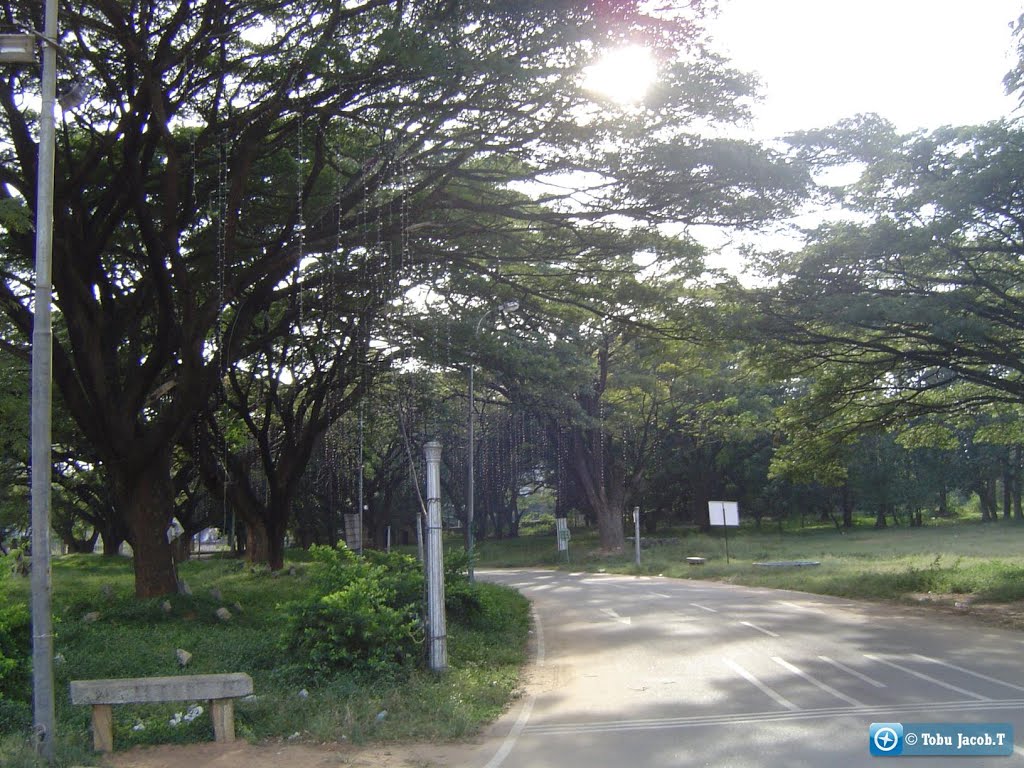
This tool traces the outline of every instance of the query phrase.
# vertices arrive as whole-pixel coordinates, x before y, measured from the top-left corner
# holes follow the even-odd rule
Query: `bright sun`
[[[657,77],[657,66],[651,51],[642,46],[632,45],[605,52],[597,62],[584,70],[584,86],[587,90],[623,105],[634,104],[642,100],[648,89]]]

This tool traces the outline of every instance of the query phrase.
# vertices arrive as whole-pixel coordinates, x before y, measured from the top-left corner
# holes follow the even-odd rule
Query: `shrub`
[[[312,580],[315,586],[314,594],[307,600],[291,604],[288,608],[285,646],[296,662],[310,674],[331,676],[348,671],[388,674],[417,659],[422,641],[421,615],[423,583],[416,561],[404,555],[395,554],[358,558],[342,545],[335,549],[319,547],[313,551]]]
[[[554,515],[549,513],[541,513],[525,516],[520,520],[519,529],[520,536],[543,536],[554,535],[556,530],[556,519]]]
[[[31,690],[29,653],[30,645],[30,616],[27,607],[19,602],[0,604],[0,732],[10,731],[27,726],[31,721],[31,715],[28,694]],[[0,594],[4,594],[11,569],[8,557],[0,557]]]
[[[474,623],[482,616],[483,608],[480,593],[475,584],[470,582],[468,576],[468,555],[462,550],[453,550],[445,554],[444,562],[445,594],[445,604],[448,621],[460,621],[466,623]]]

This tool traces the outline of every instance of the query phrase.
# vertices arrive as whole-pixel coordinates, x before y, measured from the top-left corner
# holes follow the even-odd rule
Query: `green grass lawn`
[[[311,587],[305,553],[296,553],[291,568],[276,576],[226,558],[184,563],[179,570],[193,594],[139,602],[134,597],[130,563],[126,559],[78,555],[54,559],[54,603],[59,766],[96,765],[90,747],[88,707],[71,707],[67,692],[71,679],[242,671],[253,676],[257,696],[236,706],[236,730],[240,737],[253,740],[294,737],[311,741],[446,740],[470,735],[501,712],[514,692],[525,653],[529,606],[519,594],[494,585],[480,584],[486,607],[484,618],[470,624],[449,624],[450,672],[440,677],[419,670],[391,679],[344,676],[312,681],[281,651],[282,606],[306,595]],[[729,531],[729,563],[722,530],[702,534],[691,529],[659,532],[656,538],[670,541],[643,550],[641,567],[635,566],[631,549],[616,557],[600,553],[595,531],[574,530],[569,563],[557,551],[553,532],[477,544],[478,567],[535,566],[706,579],[867,599],[914,600],[924,593],[971,596],[976,604],[1024,602],[1024,525],[1004,521],[986,524],[970,520],[880,531],[863,525],[843,533],[825,525],[789,530],[742,528]],[[184,725],[170,726],[171,717],[188,708],[185,704],[114,707],[116,748],[147,744],[212,740],[212,727],[207,713]],[[34,766],[24,732],[0,734],[0,765],[21,768]],[[3,599],[28,602],[28,579],[0,581]],[[754,562],[816,560],[819,567],[762,568]],[[181,670],[175,654],[180,647],[193,655],[188,667]],[[214,611],[224,605],[235,614],[229,623],[218,621]],[[707,558],[704,566],[686,565],[688,555]],[[462,541],[452,536],[445,546],[459,550]]]
[[[922,593],[971,595],[975,603],[1024,601],[1024,525],[1010,521],[987,523],[968,521],[934,523],[920,528],[891,528],[879,530],[864,525],[841,533],[832,526],[819,526],[781,532],[767,527],[761,530],[746,526],[728,531],[729,563],[726,562],[726,539],[721,528],[705,534],[692,530],[659,532],[654,538],[677,540],[642,549],[640,569],[635,566],[631,543],[621,557],[600,554],[595,531],[573,531],[569,563],[557,553],[554,533],[511,540],[482,542],[477,549],[479,566],[519,567],[532,565],[626,573],[656,574],[689,579],[711,579],[754,586],[765,586],[864,599],[911,599]],[[821,564],[813,567],[764,568],[753,564],[768,561],[815,561]],[[703,556],[707,562],[702,566],[686,565],[686,556]]]
[[[310,741],[447,740],[468,736],[501,713],[518,685],[518,673],[525,659],[529,604],[514,591],[494,585],[478,584],[484,608],[483,615],[470,623],[449,622],[449,672],[441,676],[415,669],[388,679],[340,675],[330,679],[311,679],[282,652],[282,605],[305,596],[310,588],[307,564],[300,562],[278,575],[247,568],[239,561],[220,559],[184,563],[179,570],[193,594],[138,602],[134,596],[130,562],[125,559],[78,555],[56,558],[53,565],[58,743],[58,766],[97,764],[90,750],[89,708],[69,704],[68,684],[71,679],[235,672],[247,672],[254,679],[255,699],[236,703],[236,734],[250,740],[292,737]],[[177,743],[212,740],[212,726],[208,712],[188,723],[170,726],[171,717],[187,710],[189,702],[163,705],[126,705],[113,707],[115,749],[122,750],[137,744]],[[26,733],[0,733],[0,765],[21,768],[35,765],[25,745]],[[7,580],[7,600],[28,601],[28,578]],[[180,667],[175,653],[180,647],[193,655],[186,669]],[[214,612],[223,605],[234,614],[230,622],[219,621]],[[94,622],[85,619],[91,612],[100,614]]]

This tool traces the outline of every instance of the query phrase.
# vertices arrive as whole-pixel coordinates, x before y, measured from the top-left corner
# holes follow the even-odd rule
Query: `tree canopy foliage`
[[[994,476],[1020,496],[1019,408],[1024,385],[1021,271],[1024,134],[1011,122],[901,134],[879,116],[862,116],[791,138],[792,153],[736,138],[728,127],[746,117],[757,83],[716,54],[702,26],[710,1],[656,6],[634,0],[466,0],[242,1],[63,2],[59,87],[89,82],[93,95],[82,108],[61,115],[55,180],[54,369],[60,412],[62,537],[72,546],[132,544],[140,597],[174,591],[176,551],[165,531],[176,516],[188,535],[216,521],[240,520],[249,558],[281,567],[286,532],[300,528],[302,542],[335,543],[340,512],[364,511],[373,540],[416,501],[410,485],[419,441],[444,439],[449,517],[464,520],[466,456],[480,457],[481,527],[502,534],[517,530],[520,487],[552,488],[558,515],[577,512],[600,527],[603,547],[622,547],[624,510],[643,505],[651,520],[706,522],[707,499],[736,497],[758,520],[790,505],[851,514],[856,497],[885,516],[901,505],[919,512],[940,460],[956,452],[966,469],[954,485],[977,492],[994,515]],[[10,67],[0,88],[0,303],[6,376],[23,378],[32,322],[38,72]],[[853,184],[815,187],[812,192],[849,213],[809,231],[800,252],[763,255],[761,282],[754,289],[708,269],[697,226],[753,228],[796,210],[811,193],[811,176],[839,168],[857,176]],[[659,82],[633,106],[611,105],[586,90],[584,72],[606,48],[640,42],[658,58]],[[38,2],[2,0],[7,24],[40,28]],[[15,486],[25,465],[20,437],[0,457]],[[467,446],[462,427],[471,406],[480,416],[480,439]],[[464,377],[470,364],[480,372],[478,400],[465,402]],[[520,308],[510,315],[488,314],[512,298]],[[901,467],[888,484],[878,481],[879,467]]]

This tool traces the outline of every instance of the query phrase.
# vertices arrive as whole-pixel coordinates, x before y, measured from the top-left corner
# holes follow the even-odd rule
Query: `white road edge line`
[[[526,700],[512,728],[495,754],[483,768],[499,768],[514,748],[518,739],[527,725],[535,702],[535,697],[530,695]],[[536,644],[536,664],[541,666],[545,664],[546,654],[543,626],[535,606],[531,606],[531,611],[534,621]]]
[[[483,768],[499,768],[511,752],[525,727],[530,717],[535,699],[531,697],[526,700],[515,723],[499,749],[492,758]]]
[[[780,604],[797,610],[821,614],[826,612],[821,609],[814,607],[802,605],[791,601],[779,601]]]
[[[1015,745],[1013,749],[1014,753],[1018,755],[1019,756],[1024,757],[1024,747],[1017,746]]]
[[[806,709],[794,711],[774,710],[765,712],[724,714],[709,716],[581,723],[550,723],[529,726],[526,732],[531,735],[543,736],[560,734],[601,733],[648,730],[659,730],[715,726],[732,726],[750,723],[785,722],[841,717],[868,717],[875,715],[890,717],[896,713],[918,714],[925,710],[932,712],[974,712],[1019,711],[1024,700],[1008,700],[987,702],[967,701],[941,702],[920,702],[898,705],[887,704],[853,708],[844,706],[819,709]]]
[[[710,613],[717,613],[717,610],[697,603],[690,603],[690,605],[697,608]]]
[[[773,661],[789,671],[805,680],[821,690],[855,707],[865,707],[863,703],[851,697],[846,695],[795,666],[781,657],[776,656],[771,657]]]
[[[980,701],[992,701],[991,698],[966,690],[903,666],[874,655],[868,654],[863,654],[865,658],[884,664],[926,681],[956,692],[969,696]]]
[[[768,636],[776,638],[780,638],[780,635],[772,631],[759,626],[747,621],[739,621],[740,624],[756,630]]]
[[[600,611],[615,621],[622,624],[629,625],[631,624],[631,617],[623,617],[617,613],[614,609],[608,608],[601,608]]]
[[[781,706],[791,711],[798,711],[800,708],[778,693],[760,681],[751,673],[731,659],[723,656],[723,662],[727,665],[734,671],[768,696]]]
[[[1019,691],[1024,691],[1024,687],[976,672],[942,660],[936,659],[920,654],[913,654],[916,658],[955,670],[980,679]]]
[[[850,667],[827,656],[819,655],[819,659],[877,688],[886,688],[886,684],[872,678]]]

